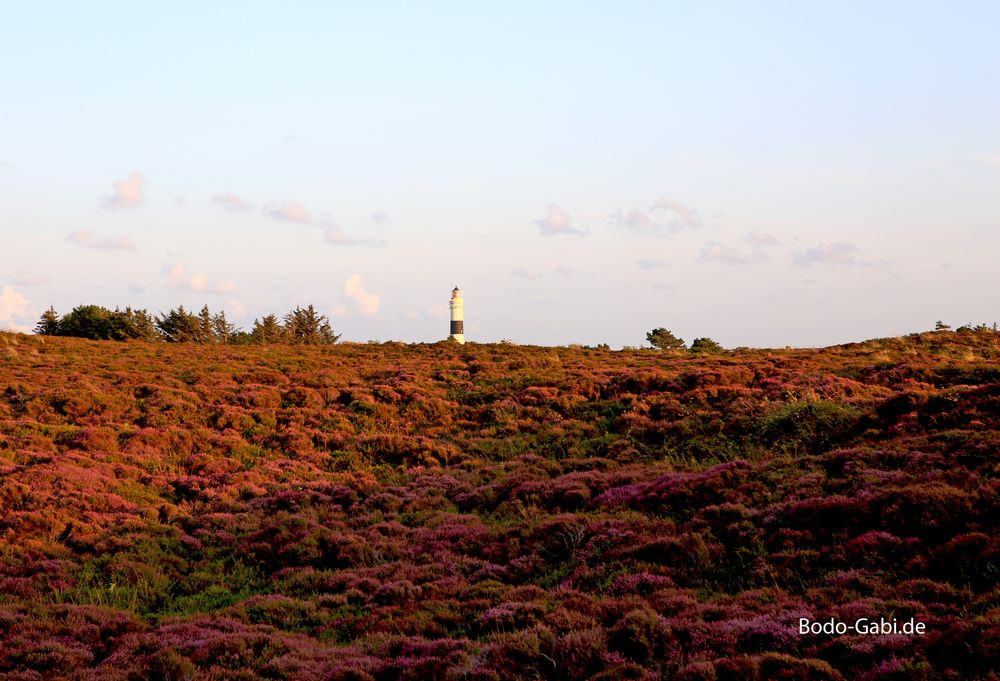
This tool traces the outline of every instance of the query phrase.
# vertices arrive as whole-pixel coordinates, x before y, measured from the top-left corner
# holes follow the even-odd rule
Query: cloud
[[[638,209],[631,209],[625,212],[619,211],[613,215],[613,220],[619,224],[633,230],[640,231],[648,231],[652,229],[654,225],[653,217],[649,212]]]
[[[535,221],[541,235],[547,237],[561,234],[574,235],[583,235],[587,233],[585,229],[573,227],[571,223],[571,217],[561,208],[552,203],[548,207],[548,213],[546,217]]]
[[[986,153],[981,156],[982,161],[988,166],[1000,168],[1000,153]]]
[[[303,224],[311,224],[312,220],[311,216],[302,204],[293,201],[277,206],[270,204],[263,208],[264,215],[278,221],[296,222]]]
[[[679,202],[668,200],[664,198],[658,198],[653,204],[650,211],[665,213],[669,215],[673,215],[672,221],[682,227],[697,228],[701,226],[701,220],[696,211]]]
[[[538,279],[543,276],[541,272],[522,266],[511,271],[511,275],[515,277],[527,279]]]
[[[143,204],[145,200],[144,193],[145,180],[142,174],[138,172],[131,172],[126,180],[113,182],[114,194],[105,198],[104,208],[130,208],[137,207]]]
[[[337,225],[329,224],[324,235],[324,242],[333,245],[349,245],[384,246],[385,242],[380,240],[366,239],[358,239],[347,236]]]
[[[715,241],[706,244],[699,255],[699,259],[703,261],[734,265],[738,265],[749,264],[762,261],[764,257],[763,253],[757,252],[747,253],[737,248],[729,247]]]
[[[14,318],[25,314],[29,301],[23,296],[9,286],[4,286],[0,293],[0,322],[13,322]]]
[[[767,259],[765,249],[778,245],[777,239],[770,234],[754,230],[749,232],[744,236],[743,241],[751,247],[749,251],[734,247],[727,246],[717,241],[709,241],[703,248],[698,259],[704,262],[711,262],[730,265],[743,265],[761,262]]]
[[[661,257],[653,257],[651,258],[640,258],[637,260],[637,264],[640,269],[647,270],[652,270],[665,268],[669,267],[669,263]]]
[[[220,281],[210,280],[203,274],[190,275],[183,264],[175,264],[168,269],[166,273],[168,287],[191,291],[218,294],[233,293],[238,289],[232,281]]]
[[[375,222],[379,224],[385,224],[388,220],[388,214],[384,211],[378,211],[371,214],[371,219]]]
[[[67,237],[67,241],[74,243],[82,247],[97,249],[118,250],[133,250],[134,246],[130,239],[126,236],[120,236],[116,237],[103,235],[94,234],[88,230],[79,230],[72,233]]]
[[[353,245],[359,243],[355,240],[347,237],[339,227],[335,225],[331,225],[327,230],[324,236],[324,240],[326,243],[338,245]]]
[[[814,265],[855,265],[859,264],[856,258],[857,246],[847,242],[834,242],[832,243],[821,243],[818,247],[805,250],[795,255],[793,261],[795,265],[803,267],[810,267]]]
[[[428,307],[421,312],[423,317],[428,320],[437,321],[444,320],[449,318],[449,312],[444,305],[436,304]]]
[[[211,201],[234,212],[242,212],[252,208],[251,204],[245,200],[231,192],[224,192],[212,196]]]
[[[595,276],[594,273],[577,271],[565,265],[561,264],[553,268],[553,274],[562,278],[583,277],[591,277]]]
[[[344,285],[343,291],[346,298],[354,302],[362,316],[369,317],[373,317],[378,313],[380,306],[380,295],[365,292],[361,274],[354,273],[349,276]]]
[[[14,284],[25,286],[43,285],[50,282],[50,277],[45,274],[23,271],[19,271],[11,275],[9,279]]]
[[[772,235],[768,233],[755,230],[751,230],[744,236],[744,242],[754,248],[764,248],[778,245],[777,239]]]
[[[611,215],[612,223],[640,233],[652,233],[661,235],[686,230],[694,230],[700,228],[702,224],[702,220],[695,210],[679,202],[658,197],[648,209],[640,209],[636,208],[617,212]]]
[[[247,314],[247,309],[239,300],[233,299],[229,299],[226,304],[226,308],[233,314],[235,319],[245,319]]]

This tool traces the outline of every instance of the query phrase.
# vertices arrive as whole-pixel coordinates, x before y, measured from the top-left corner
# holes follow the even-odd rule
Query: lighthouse
[[[462,294],[457,285],[453,290],[451,295],[450,306],[451,315],[450,322],[450,334],[449,338],[454,340],[461,344],[464,344],[464,304]]]

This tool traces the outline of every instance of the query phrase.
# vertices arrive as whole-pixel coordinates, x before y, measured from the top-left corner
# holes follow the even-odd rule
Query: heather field
[[[816,350],[740,350],[716,354],[488,345],[341,344],[321,347],[122,343],[0,333],[0,677],[7,679],[644,679],[997,679],[1000,666],[1000,541],[997,536],[1000,436],[1000,334],[940,332]],[[853,622],[860,618],[923,622],[926,633],[799,634],[799,619]]]

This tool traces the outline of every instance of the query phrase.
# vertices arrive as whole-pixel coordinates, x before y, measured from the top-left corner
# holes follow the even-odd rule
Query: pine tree
[[[140,309],[134,310],[128,306],[123,314],[126,322],[127,330],[127,337],[150,342],[160,341],[164,339],[156,328],[156,319],[145,309]]]
[[[227,321],[224,311],[221,311],[213,317],[212,322],[213,331],[216,341],[221,343],[228,344],[230,340],[238,331],[237,327],[233,324]]]
[[[197,341],[203,343],[211,343],[216,341],[214,319],[206,303],[203,307],[197,317],[198,327]]]
[[[262,344],[267,344],[280,342],[284,335],[284,331],[275,314],[270,314],[259,320],[255,320],[250,336],[253,343]]]
[[[328,321],[323,317],[324,321],[320,324],[319,333],[319,344],[333,344],[337,343],[342,334],[335,334]]]
[[[132,312],[130,307],[123,311],[116,307],[114,311],[109,311],[104,323],[104,333],[103,337],[109,339],[123,341],[134,337],[134,330],[132,320]]]
[[[286,315],[284,319],[284,325],[287,342],[305,344],[331,344],[336,343],[340,336],[334,333],[326,316],[319,314],[312,304],[304,309],[297,307]]]
[[[692,341],[690,348],[691,352],[714,353],[720,352],[724,349],[719,343],[710,338],[697,338]]]
[[[50,306],[48,310],[41,315],[40,319],[35,328],[34,332],[39,335],[50,335],[52,336],[59,335],[60,325],[59,315],[55,311],[54,307]]]
[[[59,323],[59,335],[97,340],[121,339],[121,336],[117,333],[120,323],[115,318],[115,313],[101,306],[93,305],[83,305],[75,307],[70,313],[63,316]]]
[[[199,320],[196,316],[189,312],[181,305],[176,309],[172,309],[165,315],[161,315],[156,322],[156,327],[163,335],[165,340],[169,342],[187,342],[198,341],[201,331]]]
[[[318,317],[312,305],[305,309],[298,307],[286,314],[283,321],[288,341],[292,343],[313,343],[313,338],[318,332],[319,322]]]
[[[124,311],[117,308],[113,311],[97,305],[82,305],[75,308],[68,314],[60,318],[51,306],[42,316],[35,330],[38,334],[86,338],[96,340],[120,340],[137,339],[153,341],[161,339],[153,319],[145,310],[133,310],[128,306]]]
[[[665,328],[659,327],[647,333],[646,336],[647,341],[655,348],[660,349],[683,349],[685,346],[684,341]]]

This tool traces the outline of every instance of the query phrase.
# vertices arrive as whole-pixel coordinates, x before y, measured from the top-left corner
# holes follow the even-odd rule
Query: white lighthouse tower
[[[450,303],[451,318],[450,325],[450,338],[464,345],[464,302],[460,289],[456,286],[452,291]]]

